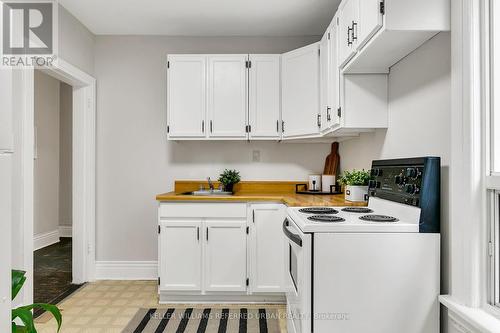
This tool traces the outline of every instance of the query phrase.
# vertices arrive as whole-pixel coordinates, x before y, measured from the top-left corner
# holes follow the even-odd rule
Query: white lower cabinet
[[[252,292],[285,292],[285,269],[286,247],[285,239],[283,235],[282,224],[285,218],[285,206],[281,204],[254,204],[249,206],[250,234],[249,250],[250,266],[250,288]]]
[[[160,301],[167,302],[173,299],[180,301],[214,300],[221,296],[224,301],[229,297],[234,301],[246,301],[245,297],[262,297],[266,301],[283,301],[285,285],[285,242],[281,227],[285,214],[285,206],[281,204],[211,203],[178,203],[166,202],[159,205],[159,284]],[[250,301],[260,300],[255,298]]]
[[[205,238],[204,277],[204,289],[207,291],[246,291],[247,267],[247,250],[246,241],[247,237],[246,230],[246,220],[232,220],[228,221],[212,220],[205,221]]]
[[[160,281],[159,279],[160,289],[167,290],[174,290],[193,291],[202,289],[201,267],[202,259],[202,248],[200,236],[201,220],[190,220],[180,221],[167,221],[160,225]]]

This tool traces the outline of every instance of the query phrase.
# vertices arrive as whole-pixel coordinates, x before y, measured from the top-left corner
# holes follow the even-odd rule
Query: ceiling
[[[58,0],[61,4],[95,34],[144,35],[205,36],[295,36],[322,35],[332,18],[341,0]]]

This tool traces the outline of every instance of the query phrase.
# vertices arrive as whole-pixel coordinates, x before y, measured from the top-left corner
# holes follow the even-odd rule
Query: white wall
[[[59,4],[58,9],[58,53],[59,57],[91,75],[94,73],[94,52],[95,36],[79,21],[63,7]]]
[[[60,94],[59,98],[60,112],[60,124],[59,131],[60,141],[59,176],[59,226],[72,226],[72,124],[72,116],[73,88],[66,83],[60,82]]]
[[[35,123],[36,132],[35,140],[36,158],[34,161],[34,236],[47,233],[57,231],[59,226],[59,144],[60,142],[59,131],[60,110],[59,105],[59,89],[60,85],[59,81],[35,69],[34,84],[34,89]]]
[[[379,130],[374,133],[363,134],[360,138],[342,142],[339,150],[341,157],[341,169],[363,168],[370,169],[372,159],[380,159],[431,155],[440,156],[442,165],[441,207],[442,255],[443,260],[442,281],[442,290],[445,294],[449,289],[449,252],[450,248],[449,239],[450,222],[449,217],[449,182],[451,143],[450,125],[451,103],[451,66],[450,59],[451,55],[450,38],[450,33],[440,33],[393,67],[389,76],[389,126],[387,130]]]
[[[225,167],[240,169],[243,179],[259,179],[304,180],[310,172],[321,171],[330,145],[229,142],[166,142],[166,54],[173,53],[280,53],[317,41],[318,37],[276,38],[227,38],[101,36],[96,37],[95,71],[97,82],[97,240],[97,260],[135,260],[157,260],[156,207],[155,194],[172,190],[174,179],[202,179],[208,176],[216,179],[219,172]],[[251,163],[252,149],[261,150],[261,163]]]

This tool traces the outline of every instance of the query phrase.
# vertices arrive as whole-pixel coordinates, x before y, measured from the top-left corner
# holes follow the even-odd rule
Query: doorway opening
[[[95,99],[96,79],[60,58],[57,58],[51,66],[37,69],[28,68],[17,71],[15,85],[18,89],[16,97],[19,101],[19,112],[15,122],[18,129],[15,139],[18,159],[14,164],[20,173],[16,181],[19,185],[19,193],[15,193],[17,204],[14,213],[18,214],[21,226],[18,245],[22,250],[16,260],[16,266],[26,271],[26,280],[22,294],[22,303],[31,304],[34,300],[34,251],[38,246],[34,235],[38,234],[35,229],[36,200],[35,173],[35,157],[41,156],[42,151],[35,151],[36,142],[35,137],[40,137],[35,129],[35,75],[43,74],[67,84],[72,96],[72,114],[71,129],[72,133],[71,152],[71,195],[69,199],[71,203],[71,230],[63,226],[58,229],[63,236],[71,235],[71,284],[81,284],[95,279],[95,124],[96,120]],[[48,234],[46,238],[58,240],[56,232]]]
[[[33,298],[35,303],[49,303],[56,304],[79,288],[82,284],[74,284],[72,274],[72,153],[73,87],[36,69],[34,75],[34,177],[34,193],[33,237],[34,247],[33,270]],[[44,311],[35,311],[35,317]]]

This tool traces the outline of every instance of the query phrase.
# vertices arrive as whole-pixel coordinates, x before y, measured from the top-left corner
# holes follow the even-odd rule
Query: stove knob
[[[376,186],[377,182],[374,180],[369,180],[369,181],[368,185],[369,189],[373,189],[377,187]]]
[[[376,168],[371,170],[371,175],[374,176],[381,176],[383,172],[381,169]]]
[[[418,169],[416,168],[407,168],[406,171],[406,176],[410,178],[416,178],[418,175]]]
[[[406,184],[405,187],[405,191],[410,194],[418,194],[420,191],[420,187],[416,185],[412,184]]]
[[[398,184],[399,185],[404,183],[404,177],[400,175],[396,176],[395,177],[395,184]]]

